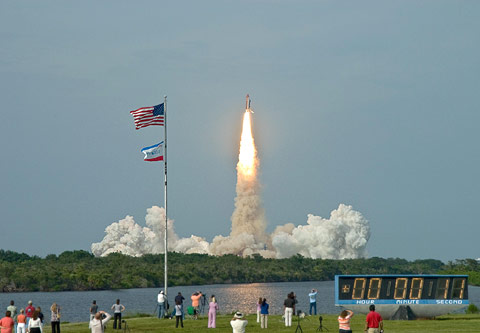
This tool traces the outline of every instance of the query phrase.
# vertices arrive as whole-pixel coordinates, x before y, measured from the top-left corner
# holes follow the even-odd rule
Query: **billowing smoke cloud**
[[[307,225],[301,225],[295,228],[292,223],[282,227],[278,227],[272,235],[272,244],[276,251],[276,258],[287,258],[298,253],[305,257],[314,258],[334,259],[355,258],[366,257],[367,254],[366,247],[370,234],[368,221],[357,211],[353,210],[351,206],[340,204],[337,210],[332,211],[329,219],[325,219],[321,217],[308,214]]]
[[[174,231],[174,221],[169,219],[168,226],[168,247],[169,251],[185,253],[196,253],[216,255],[231,253],[247,256],[256,253],[269,258],[286,258],[299,253],[304,257],[330,259],[358,258],[367,256],[366,246],[370,236],[369,223],[360,212],[354,210],[351,206],[340,204],[338,208],[331,212],[329,219],[309,214],[306,225],[300,225],[296,227],[292,223],[277,227],[271,235],[266,235],[267,239],[266,243],[256,241],[255,236],[246,232],[228,236],[216,236],[210,245],[204,238],[192,235],[188,238],[179,238]],[[105,230],[106,235],[101,242],[92,244],[92,253],[97,256],[104,256],[114,252],[118,252],[133,256],[139,256],[150,253],[155,254],[163,253],[164,243],[165,209],[156,206],[147,209],[146,221],[147,227],[142,227],[129,216],[108,226]],[[269,248],[264,249],[267,243]]]
[[[165,209],[156,206],[147,209],[147,214],[145,219],[147,227],[142,227],[134,221],[133,217],[128,216],[124,219],[109,225],[105,230],[106,235],[102,241],[98,243],[93,243],[91,247],[92,253],[96,256],[105,256],[111,253],[117,252],[133,256],[140,256],[144,254],[158,254],[164,252],[165,211]],[[192,235],[190,238],[179,238],[174,231],[174,221],[169,218],[167,231],[168,241],[168,250],[177,252],[188,253],[208,253],[209,244],[203,238]]]

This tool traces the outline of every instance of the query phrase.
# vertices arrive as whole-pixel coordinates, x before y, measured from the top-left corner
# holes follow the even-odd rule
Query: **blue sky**
[[[160,103],[168,95],[169,216],[174,219],[176,232],[184,238],[194,234],[211,240],[216,234],[228,235],[235,193],[236,166],[245,93],[251,94],[254,111],[254,134],[261,161],[261,180],[269,231],[284,223],[305,224],[307,213],[327,217],[341,203],[350,204],[370,221],[372,235],[368,246],[369,256],[450,260],[480,257],[478,216],[480,155],[478,149],[480,65],[480,3],[472,1],[432,1],[87,1],[0,1],[0,83],[2,107],[0,129],[1,152],[0,174],[2,225],[0,248],[40,255],[88,248],[103,238],[106,226],[130,214],[143,226],[146,208],[164,203],[162,163],[144,163],[140,149],[160,141],[163,127],[150,127],[136,132],[129,110]]]

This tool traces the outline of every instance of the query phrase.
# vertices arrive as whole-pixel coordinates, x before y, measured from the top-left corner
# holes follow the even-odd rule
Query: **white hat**
[[[236,312],[234,316],[234,318],[241,319],[243,318],[243,314],[240,312]]]

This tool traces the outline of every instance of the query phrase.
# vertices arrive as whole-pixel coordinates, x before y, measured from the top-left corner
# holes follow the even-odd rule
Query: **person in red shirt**
[[[380,314],[376,312],[375,311],[375,305],[371,304],[369,308],[370,311],[366,318],[365,331],[365,332],[372,333],[383,333],[383,320]]]
[[[3,333],[12,333],[12,330],[14,326],[14,322],[12,318],[11,317],[11,311],[6,311],[6,315],[0,321],[0,332]]]
[[[28,300],[28,305],[25,309],[25,314],[27,318],[27,327],[28,325],[28,324],[33,315],[34,311],[35,313],[35,308],[32,304],[34,303],[30,300],[29,302]]]

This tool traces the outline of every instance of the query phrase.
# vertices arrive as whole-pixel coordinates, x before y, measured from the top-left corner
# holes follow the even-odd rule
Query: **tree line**
[[[298,255],[285,259],[267,259],[257,255],[245,258],[233,255],[215,256],[196,254],[169,253],[169,286],[238,283],[317,281],[333,280],[336,274],[469,274],[469,284],[480,285],[480,265],[475,259],[465,259],[445,264],[439,260],[430,259],[409,261],[398,258],[373,258],[335,260],[306,258]],[[162,254],[155,255],[149,254],[138,257],[133,257],[117,253],[113,253],[105,257],[97,257],[86,251],[66,251],[58,255],[50,254],[44,258],[11,251],[0,250],[0,291],[6,292],[25,291],[74,291],[162,287],[164,279],[164,258]]]

